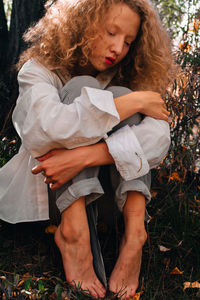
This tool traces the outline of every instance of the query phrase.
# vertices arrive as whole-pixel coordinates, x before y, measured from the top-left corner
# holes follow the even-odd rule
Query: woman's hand
[[[45,177],[44,181],[46,184],[50,184],[50,188],[53,190],[56,190],[79,173],[86,165],[87,156],[86,155],[86,151],[85,147],[81,147],[74,149],[70,150],[64,149],[59,149],[53,150],[49,152],[43,156],[36,159],[41,163],[32,169],[32,173],[35,174],[42,173]]]
[[[145,115],[158,119],[164,120],[168,122],[168,119],[169,113],[166,108],[166,106],[163,99],[162,99],[160,94],[155,92],[149,91],[142,91],[138,92],[134,92],[137,94],[138,100],[141,105],[141,109],[140,112]]]
[[[167,110],[164,102],[161,97],[159,93],[154,92],[150,91],[135,91],[137,92],[132,92],[114,99],[115,105],[120,117],[121,121],[125,119],[138,112],[143,114],[147,116],[154,117],[152,118],[163,120],[168,122],[168,118],[169,114]]]
[[[41,163],[32,169],[32,173],[35,174],[42,173],[45,177],[44,181],[46,184],[50,184],[50,188],[53,190],[56,190],[79,173],[81,171],[85,168],[90,167],[114,163],[113,157],[110,154],[106,142],[102,142],[92,145],[79,147],[71,150],[63,149],[59,149],[53,150],[49,152],[41,157],[36,159]]]

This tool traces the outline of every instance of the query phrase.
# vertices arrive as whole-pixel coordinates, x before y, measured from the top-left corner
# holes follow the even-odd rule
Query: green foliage
[[[170,34],[172,38],[175,38],[179,36],[179,38],[183,37],[184,35],[188,33],[190,24],[195,17],[199,19],[200,9],[200,5],[199,0],[186,0],[188,1],[180,0],[152,0],[159,13],[160,16],[163,24]]]
[[[5,137],[4,138],[0,140],[0,167],[1,167],[7,162],[17,153],[19,148],[20,142],[19,138],[17,137],[14,139],[9,139]]]
[[[158,11],[161,18],[162,22],[165,27],[170,33],[172,37],[174,37],[178,35],[180,31],[180,27],[183,17],[186,12],[187,8],[187,1],[181,0],[154,0],[153,1]]]
[[[199,103],[200,95],[200,75],[198,70],[200,69],[197,65],[193,66],[192,65],[181,72],[180,77],[175,80],[172,91],[168,91],[166,99],[166,103],[169,111],[170,111],[171,127],[171,141],[172,139],[170,150],[162,167],[165,168],[170,168],[171,172],[177,171],[184,181],[184,179],[188,171],[197,172],[197,163],[199,159],[199,147],[200,149],[199,140],[200,114],[200,107]],[[187,65],[190,64],[186,53],[179,53],[179,59],[182,59],[184,66],[187,60]]]

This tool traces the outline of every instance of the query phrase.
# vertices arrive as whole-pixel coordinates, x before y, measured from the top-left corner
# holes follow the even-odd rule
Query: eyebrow
[[[111,24],[107,24],[114,27],[117,29],[121,30],[121,29],[117,24],[111,23],[113,24],[109,23]],[[131,39],[134,40],[135,40],[136,37],[132,35],[127,35],[126,37]]]

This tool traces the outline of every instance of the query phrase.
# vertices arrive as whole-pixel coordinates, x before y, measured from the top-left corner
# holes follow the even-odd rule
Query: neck
[[[99,72],[89,63],[85,66],[81,66],[79,65],[74,68],[74,72],[76,76],[83,75],[87,75],[91,76],[96,77]]]

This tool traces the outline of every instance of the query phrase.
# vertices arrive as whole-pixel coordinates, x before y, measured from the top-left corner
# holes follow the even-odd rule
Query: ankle
[[[139,249],[141,249],[144,245],[147,239],[147,233],[144,227],[142,230],[141,228],[137,229],[136,229],[130,232],[125,231],[124,237],[126,244],[134,246],[134,248],[137,247]]]
[[[59,227],[61,236],[67,243],[73,244],[77,243],[81,244],[81,243],[85,244],[89,239],[89,232],[87,235],[87,231],[88,230],[84,231],[80,228],[77,226],[72,226],[72,224],[67,224],[67,227],[66,225],[61,223]]]

